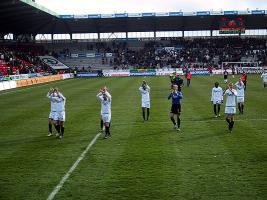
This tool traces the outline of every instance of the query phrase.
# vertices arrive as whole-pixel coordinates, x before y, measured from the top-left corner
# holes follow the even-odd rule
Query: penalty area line
[[[47,199],[48,200],[53,200],[57,194],[63,186],[66,181],[67,181],[69,177],[83,159],[87,153],[94,144],[98,138],[101,134],[102,133],[98,133],[88,145],[86,148],[78,158],[68,171],[62,178],[58,184],[49,195]]]

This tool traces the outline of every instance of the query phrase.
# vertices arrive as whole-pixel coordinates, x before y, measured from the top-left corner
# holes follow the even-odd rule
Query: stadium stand
[[[226,38],[180,38],[164,41],[155,41],[145,42],[141,41],[129,42],[121,42],[117,41],[105,42],[68,43],[20,45],[2,45],[0,48],[0,57],[1,61],[0,68],[1,75],[9,75],[25,73],[44,72],[52,72],[52,69],[42,63],[38,56],[47,55],[52,55],[71,68],[75,68],[81,71],[104,69],[160,68],[175,68],[179,67],[202,68],[212,67],[219,69],[223,62],[237,62],[258,63],[259,67],[267,64],[267,42],[265,38],[251,38],[229,37]],[[102,54],[98,57],[87,57],[86,55],[94,54]]]
[[[128,13],[73,15],[59,15],[37,4],[32,0],[0,0],[0,107],[1,141],[0,152],[0,199],[69,199],[230,199],[267,199],[266,184],[267,161],[266,130],[267,113],[266,100],[266,92],[260,86],[259,74],[266,68],[263,78],[264,88],[267,84],[267,10],[223,11],[208,11],[145,13]],[[227,126],[223,127],[224,119],[212,116],[213,103],[220,104],[222,100],[210,102],[210,90],[215,82],[220,82],[220,87],[228,89],[222,78],[224,66],[230,74],[236,71],[230,71],[242,64],[247,69],[242,76],[246,82],[246,73],[254,73],[258,75],[249,75],[245,115],[237,116],[234,133],[226,132]],[[193,75],[191,86],[183,88],[184,98],[182,106],[182,132],[176,132],[168,121],[169,109],[179,117],[181,109],[174,98],[168,102],[167,96],[173,83],[182,86],[182,80],[174,75],[185,75],[189,86],[188,72]],[[111,142],[99,141],[103,129],[98,130],[100,104],[95,98],[100,88],[101,103],[103,107],[110,105],[105,101],[106,85],[114,100],[112,107],[112,132]],[[54,121],[57,132],[66,132],[64,141],[56,142],[51,139],[45,139],[48,117],[50,121]],[[220,30],[220,18],[229,18],[234,25],[240,18],[245,24],[235,30]],[[149,122],[142,120],[140,100],[144,101],[146,107],[150,107],[151,96],[151,117]],[[226,104],[222,107],[232,111],[226,115],[230,130],[234,123],[233,116],[236,106]],[[65,100],[60,103],[63,93],[66,94],[66,129],[62,125]],[[47,84],[39,86],[5,92],[10,89],[32,86],[38,84]],[[103,77],[131,77],[129,78],[99,78],[83,80],[77,78]],[[225,93],[233,99],[235,91],[231,88]],[[109,128],[103,115],[107,115],[102,108],[102,116],[107,132]],[[148,89],[146,82],[152,87],[148,105]],[[236,81],[241,77],[229,77],[229,82]],[[67,68],[64,64],[72,68],[72,72],[64,73]],[[76,77],[76,80],[52,82]],[[48,116],[51,101],[51,113],[57,117]],[[139,95],[138,86],[144,94]],[[176,91],[170,97],[177,97]],[[181,7],[180,2],[176,1],[177,6]],[[194,75],[207,75],[199,77]],[[174,122],[174,128],[178,125]]]
[[[9,45],[5,44],[0,46],[0,72],[4,75],[9,75],[24,74],[33,73],[52,72],[52,69],[47,66],[43,63],[41,61],[38,56],[46,54],[42,45],[33,45],[35,44],[29,45],[30,44],[22,45],[15,45],[11,44]]]
[[[85,71],[92,69],[111,69],[146,68],[161,68],[165,67],[174,68],[180,67],[203,68],[211,67],[219,69],[223,62],[236,62],[257,63],[262,66],[267,64],[267,43],[265,38],[250,38],[228,37],[226,38],[183,38],[165,41],[156,41],[144,42],[140,41],[130,42],[123,42],[89,43],[74,43],[47,45],[44,46],[51,51],[56,52],[57,57],[68,66]],[[86,54],[103,53],[104,57],[87,57]],[[105,57],[106,53],[110,53],[112,57]]]
[[[22,0],[14,1],[2,0],[0,4],[3,11],[0,17],[0,24],[1,28],[0,39],[5,45],[7,35],[12,34],[11,43],[26,43],[30,46],[17,47],[4,52],[2,46],[0,50],[6,59],[1,59],[1,66],[0,71],[5,75],[10,74],[46,71],[54,71],[42,63],[38,56],[43,55],[49,55],[54,57],[71,68],[86,71],[90,70],[109,69],[185,67],[199,68],[212,67],[219,68],[223,63],[242,62],[252,66],[256,63],[260,66],[266,65],[266,28],[267,20],[265,10],[227,11],[183,12],[155,13],[142,13],[132,14],[128,13],[111,15],[59,15],[31,1]],[[237,32],[232,34],[220,34],[222,19],[233,19],[237,25],[241,19],[242,26],[236,27]],[[74,36],[80,34],[95,35],[92,39],[84,39]],[[143,38],[136,33],[150,33]],[[164,36],[168,32],[172,32],[173,36]],[[124,35],[117,38],[116,33]],[[41,35],[41,39],[37,40],[37,35]],[[198,32],[202,33],[198,35],[193,35]],[[9,23],[4,22],[9,18]],[[106,36],[102,38],[101,34]]]

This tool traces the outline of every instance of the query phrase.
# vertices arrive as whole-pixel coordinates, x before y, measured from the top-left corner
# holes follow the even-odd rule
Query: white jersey
[[[145,90],[143,87],[139,87],[139,91],[141,92],[142,98],[142,102],[146,102],[150,101],[150,87],[147,85]]]
[[[61,93],[59,93],[57,99],[57,112],[61,112],[65,111],[65,107],[66,99]]]
[[[57,101],[57,97],[55,97],[53,93],[49,93],[48,91],[47,96],[47,97],[50,101],[51,103],[51,112],[56,112],[57,110],[57,104],[58,106]]]
[[[218,103],[222,103],[221,102],[223,99],[223,91],[221,87],[215,87],[212,89],[211,100],[214,104]]]
[[[104,100],[102,92],[101,94],[100,92],[97,96],[97,97],[101,102],[101,115],[105,114],[106,116],[107,114],[111,115],[111,96],[108,92],[104,93],[107,95],[107,100]]]
[[[236,107],[236,101],[237,91],[234,89],[231,90],[227,89],[224,94],[226,97],[226,106],[224,107]]]
[[[261,76],[261,78],[262,78],[264,83],[267,83],[267,73],[263,73]]]
[[[238,82],[235,84],[237,91],[237,97],[244,97],[245,96],[244,91],[245,87],[242,81],[241,84]]]

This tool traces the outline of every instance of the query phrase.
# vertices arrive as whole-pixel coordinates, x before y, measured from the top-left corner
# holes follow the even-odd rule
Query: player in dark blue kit
[[[172,99],[172,105],[170,113],[170,118],[173,123],[174,127],[174,129],[177,129],[177,131],[180,131],[180,125],[181,119],[180,121],[181,107],[181,100],[183,97],[182,92],[180,91],[178,91],[178,87],[177,85],[173,85],[173,91],[168,97],[168,99]],[[175,114],[177,117],[177,124],[174,118]]]

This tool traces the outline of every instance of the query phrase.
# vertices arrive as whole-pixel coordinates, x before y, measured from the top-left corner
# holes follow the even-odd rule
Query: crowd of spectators
[[[102,42],[88,43],[85,46],[84,53],[88,52],[103,53],[112,53],[111,57],[101,57],[99,65],[107,65],[114,69],[145,68],[187,68],[221,68],[222,64],[228,62],[243,62],[247,60],[246,66],[252,66],[256,63],[260,66],[267,66],[267,38],[252,38],[230,37],[224,37],[222,38],[177,38],[172,40],[156,41],[137,41],[133,42],[125,41]],[[68,47],[62,48],[60,52],[47,51],[44,46],[34,44],[16,45],[12,45],[0,46],[0,64],[3,65],[3,62],[8,68],[7,75],[28,73],[51,72],[51,68],[42,63],[38,56],[41,55],[51,55],[57,58],[61,55],[71,58],[71,51]],[[93,70],[93,67],[89,67],[83,70]],[[87,66],[90,66],[89,61]],[[71,43],[68,45],[71,47]]]
[[[250,66],[256,63],[260,66],[267,65],[267,42],[266,38],[253,38],[231,37],[222,37],[220,38],[177,38],[173,40],[163,41],[150,41],[146,42],[142,41],[136,41],[134,46],[132,42],[121,41],[105,42],[88,43],[84,49],[84,53],[88,52],[103,53],[112,53],[112,57],[103,57],[100,64],[109,66],[115,69],[140,68],[161,68],[165,67],[172,68],[184,67],[197,68],[207,68],[211,67],[216,68],[221,68],[223,62],[247,62],[245,66]],[[68,48],[64,48],[60,53],[70,57],[72,52]]]
[[[43,64],[38,56],[40,55],[44,55],[45,54],[45,50],[42,46],[30,45],[9,45],[7,46],[0,46],[0,59],[2,68],[0,70],[1,75],[11,75],[26,74],[35,73],[48,72],[52,70],[47,66]]]
[[[172,67],[176,68],[178,67],[207,68],[209,67],[220,68],[223,62],[242,62],[242,58],[252,63],[255,62],[262,66],[267,64],[267,39],[248,38],[244,39],[234,37],[236,38],[198,39],[182,39],[170,41],[170,44],[166,47],[175,47],[173,48],[163,48],[167,46],[158,42],[147,42],[143,48],[135,50],[130,48],[125,47],[115,51],[114,66],[116,68],[127,66],[132,66],[135,68],[153,68]]]

